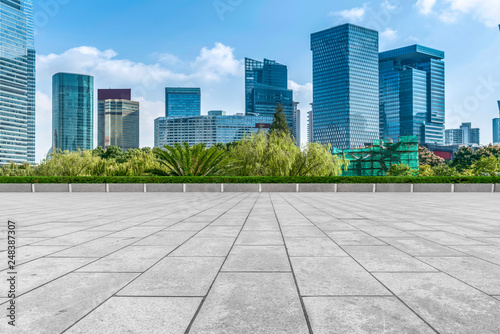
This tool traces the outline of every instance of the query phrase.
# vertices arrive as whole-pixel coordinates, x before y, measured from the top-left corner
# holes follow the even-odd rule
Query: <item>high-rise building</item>
[[[497,118],[493,119],[493,143],[496,144],[500,144],[500,118]],[[498,106],[500,111],[500,101],[498,101]]]
[[[33,13],[33,0],[1,0],[0,5],[0,165],[11,162],[20,163],[27,162],[31,164],[35,164],[35,59]]]
[[[123,151],[133,148],[139,148],[139,102],[131,101],[131,89],[98,89],[98,145],[106,148],[109,146],[116,146],[121,147]]]
[[[311,34],[311,48],[313,55],[313,137],[315,143],[330,144],[337,149],[347,149],[356,148],[379,139],[379,65],[378,61],[379,45],[378,32],[350,24],[346,24]]]
[[[247,58],[245,58],[245,91],[246,95],[245,99],[246,103],[245,111],[247,116],[274,116],[278,104],[283,106],[285,115],[290,128],[293,129],[293,112],[294,108],[293,91],[288,89],[288,77],[287,66],[280,64],[275,61],[266,59],[262,62]]]
[[[274,118],[266,116],[222,115],[196,116],[194,117],[162,117],[155,119],[155,147],[161,147],[165,145],[171,145],[178,143],[186,142],[192,145],[203,143],[210,147],[217,143],[229,143],[239,141],[244,135],[262,130],[267,131],[269,128]]]
[[[443,61],[445,54],[441,51],[418,45],[413,45],[406,47],[380,53],[380,135],[382,139],[391,139],[396,142],[400,136],[418,135],[420,144],[431,143],[444,144],[445,118],[445,65]]]
[[[293,129],[292,134],[294,137],[296,141],[297,146],[301,147],[301,112],[299,108],[298,109],[299,102],[294,102],[293,119]]]
[[[446,145],[472,145],[477,144],[475,145],[480,145],[480,128],[472,128],[471,123],[462,123],[459,129],[449,129],[445,131],[445,141]]]
[[[165,90],[166,112],[166,117],[182,117],[201,116],[201,88],[183,88],[167,87]]]
[[[313,137],[313,112],[312,107],[313,109],[313,103],[311,103],[311,109],[307,114],[308,119],[307,130],[307,137],[308,143],[312,143],[314,142]]]
[[[67,73],[58,73],[53,76],[52,115],[52,149],[59,149],[63,151],[89,150],[93,148],[94,81],[93,76]]]

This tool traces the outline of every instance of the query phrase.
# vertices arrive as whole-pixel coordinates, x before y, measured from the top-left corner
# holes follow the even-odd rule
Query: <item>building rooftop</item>
[[[379,56],[380,61],[388,60],[392,60],[413,59],[417,61],[425,60],[430,58],[440,60],[445,58],[445,53],[442,51],[423,46],[417,44],[409,46],[392,50],[381,52]]]

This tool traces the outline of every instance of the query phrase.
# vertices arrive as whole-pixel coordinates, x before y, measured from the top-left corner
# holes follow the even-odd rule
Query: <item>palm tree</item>
[[[198,144],[191,147],[185,142],[181,144],[176,143],[172,146],[166,145],[162,148],[156,148],[153,150],[160,164],[164,168],[158,169],[154,169],[149,171],[152,175],[161,176],[204,176],[217,174],[227,167],[230,162],[230,158],[228,152],[214,147],[207,149],[205,144]]]

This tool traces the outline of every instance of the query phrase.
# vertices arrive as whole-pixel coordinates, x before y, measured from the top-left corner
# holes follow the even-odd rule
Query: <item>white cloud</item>
[[[433,9],[436,4],[437,0],[418,0],[416,4],[416,6],[422,14],[427,15],[432,13],[433,11]]]
[[[390,28],[387,28],[386,30],[380,33],[381,40],[382,39],[388,40],[392,41],[398,38],[398,34],[397,30],[394,30]]]
[[[337,11],[329,13],[330,16],[337,16],[350,22],[354,22],[354,23],[362,21],[364,18],[368,8],[367,4],[364,4],[363,7],[358,7],[346,10],[341,11]]]
[[[381,8],[386,10],[390,12],[394,12],[395,11],[398,9],[398,5],[401,5],[397,2],[396,4],[390,4],[392,3],[388,1],[390,0],[385,0],[385,1],[381,3]]]
[[[211,49],[203,48],[200,55],[192,65],[195,71],[194,77],[209,81],[218,81],[225,76],[238,76],[243,75],[244,68],[242,61],[235,59],[234,54],[234,49],[228,46],[226,46],[220,43],[216,43],[215,47]]]
[[[435,15],[442,21],[446,23],[453,23],[457,21],[461,15],[471,15],[476,20],[487,26],[493,27],[498,25],[500,16],[500,0],[418,0],[416,6],[423,15]]]
[[[52,138],[51,134],[52,122],[52,103],[51,98],[49,95],[37,90],[36,95],[36,138],[35,143],[36,145],[35,150],[37,157],[36,162],[45,157],[45,156],[52,145]]]

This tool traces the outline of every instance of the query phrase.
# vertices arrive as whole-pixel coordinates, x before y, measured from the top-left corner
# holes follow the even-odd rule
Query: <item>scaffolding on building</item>
[[[419,166],[419,153],[418,155],[419,140],[418,136],[401,136],[396,144],[389,140],[375,140],[371,146],[363,148],[357,149],[344,150],[343,153],[350,162],[349,169],[342,174],[345,176],[385,176],[392,165],[401,164],[407,165],[414,170],[418,170]]]

